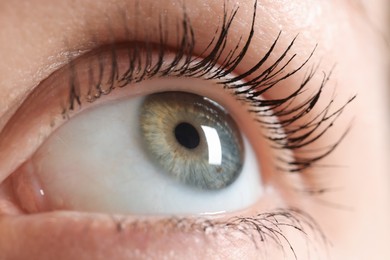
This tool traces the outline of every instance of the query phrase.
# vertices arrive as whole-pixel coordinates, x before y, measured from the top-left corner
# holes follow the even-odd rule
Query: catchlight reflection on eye
[[[48,138],[33,157],[30,163],[38,180],[40,190],[44,192],[44,209],[49,210],[63,209],[83,211],[136,214],[208,214],[240,210],[252,205],[258,200],[262,192],[259,170],[255,154],[250,144],[226,109],[209,98],[185,92],[171,91],[130,98],[104,104],[82,112],[69,120]]]

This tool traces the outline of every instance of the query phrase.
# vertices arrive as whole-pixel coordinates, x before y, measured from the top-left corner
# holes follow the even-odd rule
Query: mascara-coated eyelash
[[[241,38],[233,48],[227,50],[227,43],[229,39],[229,31],[238,11],[238,7],[229,12],[225,3],[222,21],[210,42],[200,55],[195,55],[195,34],[184,6],[182,20],[177,24],[178,32],[175,55],[169,64],[165,64],[166,56],[171,53],[167,45],[168,32],[165,28],[162,16],[160,16],[158,29],[159,37],[159,43],[132,41],[129,33],[128,38],[131,43],[126,46],[128,57],[128,69],[120,75],[117,59],[117,48],[119,44],[113,42],[109,47],[111,54],[111,64],[108,66],[100,59],[98,72],[89,69],[89,88],[87,97],[81,97],[77,74],[73,61],[70,61],[71,76],[68,106],[63,108],[63,116],[69,111],[74,110],[76,105],[81,106],[82,98],[92,102],[104,95],[108,94],[117,87],[122,87],[156,77],[189,77],[215,81],[231,91],[239,100],[243,100],[250,105],[249,112],[254,114],[255,118],[266,131],[265,137],[273,143],[272,147],[277,150],[293,151],[293,159],[280,156],[276,158],[282,163],[276,167],[282,171],[295,172],[300,172],[312,166],[330,154],[339,144],[347,133],[348,129],[332,144],[320,149],[305,151],[306,147],[318,141],[330,129],[349,103],[353,101],[355,96],[346,101],[344,105],[332,111],[333,97],[329,102],[320,112],[314,112],[331,74],[323,72],[323,80],[310,97],[299,103],[294,103],[297,97],[303,94],[318,71],[318,65],[306,68],[315,51],[317,46],[313,46],[313,50],[304,61],[294,68],[287,70],[297,56],[297,52],[291,55],[292,49],[298,36],[294,38],[283,52],[269,65],[265,65],[279,42],[282,32],[278,34],[266,53],[256,64],[246,71],[236,76],[230,76],[244,59],[255,34],[255,28],[257,1],[255,1],[249,34],[243,43]],[[306,74],[293,93],[274,99],[262,98],[271,90],[283,84],[290,78],[303,69],[307,70]],[[296,123],[304,117],[310,118],[304,123]],[[109,73],[109,79],[104,79],[103,74]],[[157,53],[157,60],[152,58],[152,53]],[[221,61],[222,54],[226,56]],[[274,121],[275,115],[279,121]]]

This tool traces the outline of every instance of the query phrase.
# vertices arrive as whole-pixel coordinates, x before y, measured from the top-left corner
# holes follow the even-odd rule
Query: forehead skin
[[[264,53],[279,31],[284,31],[284,47],[292,37],[299,34],[296,51],[305,58],[315,44],[319,43],[318,56],[322,58],[322,66],[329,68],[337,62],[337,71],[333,80],[339,96],[346,97],[358,93],[358,101],[351,106],[355,116],[354,127],[347,139],[332,157],[340,164],[349,166],[347,171],[341,169],[335,171],[335,183],[344,190],[334,196],[330,195],[326,200],[337,202],[341,200],[352,207],[352,212],[311,204],[314,218],[321,224],[332,242],[335,259],[386,259],[389,236],[389,195],[388,157],[388,117],[386,62],[387,51],[379,32],[386,30],[386,12],[388,1],[368,1],[358,4],[354,1],[337,1],[285,0],[281,1],[259,0],[258,5],[258,16],[256,28],[260,28],[248,52],[248,56],[256,57]],[[123,22],[118,10],[133,10],[136,1],[102,1],[84,0],[80,1],[20,0],[20,1],[0,1],[0,130],[15,110],[30,92],[44,79],[68,61],[70,55],[75,56],[98,45],[110,42],[113,30],[116,38],[124,37]],[[215,30],[202,30],[219,24],[223,7],[220,0],[197,0],[186,2],[186,8],[197,36],[198,53],[208,44]],[[139,1],[139,17],[143,17],[142,26],[152,24],[156,13],[162,10],[172,17],[181,16],[182,10],[180,3],[169,0],[153,1]],[[242,32],[247,32],[252,17],[253,1],[235,1],[240,8],[231,32],[239,37]],[[244,71],[252,66],[251,62],[244,62],[238,70]],[[104,253],[107,258],[116,253],[108,249]],[[7,241],[8,251],[17,242]],[[3,221],[0,225],[0,231],[8,230]],[[129,19],[128,26],[136,26],[134,20]],[[4,179],[6,173],[0,172],[0,180]],[[6,243],[0,232],[0,243]]]

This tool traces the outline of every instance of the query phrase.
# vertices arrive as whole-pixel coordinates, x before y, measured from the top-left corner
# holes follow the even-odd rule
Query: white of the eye
[[[208,146],[209,164],[214,165],[221,165],[222,161],[222,148],[219,136],[215,128],[214,128],[207,126],[202,125],[201,127],[204,132],[206,140]]]
[[[195,189],[178,182],[162,172],[143,151],[140,136],[138,110],[143,98],[133,98],[100,106],[86,111],[73,118],[53,133],[38,151],[33,158],[46,197],[50,199],[53,208],[61,208],[65,207],[73,210],[115,213],[150,214],[201,214],[226,212],[243,209],[257,202],[263,191],[260,178],[260,173],[255,154],[244,136],[245,160],[242,172],[236,181],[226,188],[218,191],[207,191]],[[212,136],[211,131],[205,130],[207,136]],[[211,162],[218,161],[218,158],[210,158]],[[213,151],[219,157],[218,152]]]

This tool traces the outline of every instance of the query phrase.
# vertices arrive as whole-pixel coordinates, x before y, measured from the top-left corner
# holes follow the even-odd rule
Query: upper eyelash
[[[155,77],[184,77],[203,78],[207,80],[214,80],[225,88],[230,90],[236,97],[250,104],[249,112],[256,115],[256,120],[268,133],[263,136],[272,142],[273,149],[294,151],[294,159],[286,159],[281,156],[277,158],[282,164],[278,169],[290,172],[300,172],[314,165],[334,151],[348,132],[348,127],[333,144],[313,152],[307,153],[303,148],[315,142],[326,133],[338,118],[348,104],[354,100],[355,96],[346,101],[344,105],[330,112],[334,99],[332,98],[324,109],[313,116],[314,107],[318,106],[318,102],[331,74],[323,72],[323,81],[310,98],[292,106],[294,99],[302,94],[318,70],[318,65],[308,68],[307,72],[302,81],[294,92],[288,96],[276,99],[263,99],[259,97],[282,83],[306,67],[318,46],[315,46],[309,56],[299,65],[288,72],[284,71],[292,62],[298,54],[293,54],[287,59],[298,36],[293,39],[282,54],[268,67],[264,68],[266,62],[273,52],[283,32],[279,33],[264,56],[250,69],[236,76],[229,76],[239,65],[245,57],[254,36],[257,6],[257,1],[254,1],[253,12],[250,31],[244,43],[240,39],[232,49],[226,50],[229,37],[229,31],[238,11],[238,7],[233,9],[229,12],[225,3],[222,21],[215,34],[206,48],[199,56],[204,58],[194,58],[195,35],[184,5],[182,19],[176,26],[181,29],[181,37],[178,29],[176,53],[170,64],[162,66],[168,51],[167,45],[168,31],[164,29],[163,17],[160,15],[158,27],[159,43],[153,44],[147,41],[141,43],[136,41],[127,48],[129,61],[128,70],[119,76],[116,49],[118,44],[113,42],[109,47],[111,51],[111,65],[109,65],[110,77],[104,83],[102,75],[107,68],[99,58],[98,82],[90,79],[87,99],[91,102],[103,95],[107,95],[117,86],[122,87]],[[81,106],[81,100],[76,71],[72,60],[70,61],[71,79],[69,95],[69,106],[63,109],[63,114],[70,110],[74,110],[76,104]],[[296,121],[307,115],[313,115],[312,119],[304,124],[294,125]],[[151,52],[159,53],[157,62],[152,63]],[[278,118],[279,122],[267,119],[274,116]],[[225,52],[227,57],[218,63]],[[253,78],[247,82],[242,80],[249,77]],[[94,73],[91,68],[90,73]]]

